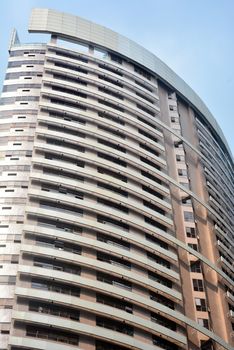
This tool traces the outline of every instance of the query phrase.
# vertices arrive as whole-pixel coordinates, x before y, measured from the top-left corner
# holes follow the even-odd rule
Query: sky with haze
[[[21,42],[47,42],[47,36],[38,34],[28,34],[27,29],[30,12],[33,7],[45,7],[80,16],[109,28],[135,41],[149,50],[161,59],[192,87],[209,108],[221,127],[232,151],[234,154],[234,22],[234,0],[0,0],[0,85],[3,81],[8,57],[7,51],[10,34],[13,27],[17,29]]]

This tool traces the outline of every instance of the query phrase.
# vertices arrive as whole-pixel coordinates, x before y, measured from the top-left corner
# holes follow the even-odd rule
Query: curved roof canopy
[[[171,69],[157,57],[149,51],[133,41],[105,27],[87,20],[80,17],[64,13],[49,9],[35,8],[32,12],[29,25],[29,32],[34,33],[45,33],[56,34],[61,37],[72,40],[89,43],[118,53],[132,60],[145,67],[162,79],[166,84],[170,86],[198,111],[202,114],[222,140],[232,160],[232,155],[223,133],[217,122],[207,107],[197,94]]]

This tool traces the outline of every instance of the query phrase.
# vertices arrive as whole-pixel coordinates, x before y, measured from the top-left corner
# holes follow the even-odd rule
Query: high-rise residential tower
[[[0,349],[97,350],[132,350],[233,349],[234,310],[233,223],[233,158],[221,130],[205,105],[189,86],[154,55],[130,40],[108,29],[78,17],[46,9],[33,9],[28,31],[51,34],[47,44],[21,44],[15,30],[11,38],[8,66],[4,83],[0,108],[1,171],[0,176],[1,209],[0,216]]]

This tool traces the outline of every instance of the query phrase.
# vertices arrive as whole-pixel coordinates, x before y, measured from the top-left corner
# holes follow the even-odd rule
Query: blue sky
[[[112,29],[139,43],[151,51],[166,63],[196,91],[209,108],[221,127],[233,153],[234,150],[234,124],[233,120],[234,100],[234,4],[234,0],[56,0],[1,0],[0,5],[0,82],[2,82],[7,62],[7,50],[10,33],[14,26],[18,31],[21,42],[35,42],[46,41],[46,35],[30,34],[26,33],[30,12],[33,7],[46,7],[78,15]]]

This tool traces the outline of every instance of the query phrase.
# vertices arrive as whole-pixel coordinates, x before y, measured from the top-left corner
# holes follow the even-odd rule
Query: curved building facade
[[[69,350],[180,350],[184,349],[203,350],[233,349],[234,310],[233,225],[233,158],[221,130],[203,102],[180,78],[155,56],[135,43],[110,30],[81,18],[46,9],[33,9],[28,31],[51,34],[47,44],[21,44],[14,30],[9,49],[9,60],[0,104],[1,140],[1,174],[0,181],[1,203],[0,244],[0,350],[40,349]]]

